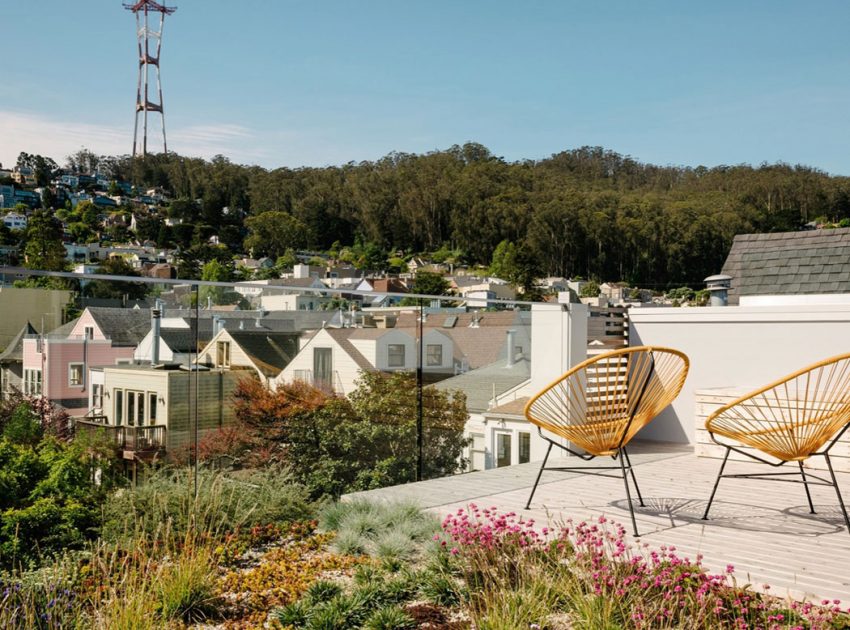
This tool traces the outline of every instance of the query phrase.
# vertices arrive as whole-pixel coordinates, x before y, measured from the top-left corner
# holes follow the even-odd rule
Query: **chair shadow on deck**
[[[838,505],[818,505],[817,514],[810,514],[808,506],[800,505],[782,509],[716,500],[712,508],[712,517],[709,522],[702,519],[707,501],[702,499],[671,497],[644,497],[645,506],[635,508],[636,515],[664,518],[667,522],[656,529],[654,533],[696,524],[708,530],[713,527],[735,530],[792,535],[796,536],[817,537],[842,532],[844,528],[843,517]],[[629,506],[626,500],[615,500],[607,504],[628,514]]]

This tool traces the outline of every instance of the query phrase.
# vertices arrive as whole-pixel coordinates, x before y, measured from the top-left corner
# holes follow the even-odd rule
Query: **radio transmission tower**
[[[123,4],[124,8],[134,13],[136,18],[139,59],[139,64],[133,149],[133,155],[147,155],[148,133],[148,112],[160,113],[163,141],[163,151],[167,153],[162,91],[160,75],[160,55],[165,15],[173,14],[177,7],[168,7],[153,0],[139,0],[135,2]],[[150,96],[149,74],[152,70],[155,74],[158,102],[151,101]],[[149,23],[150,14],[159,14],[159,30],[152,30]],[[140,146],[138,142],[140,114],[142,118],[142,139]]]

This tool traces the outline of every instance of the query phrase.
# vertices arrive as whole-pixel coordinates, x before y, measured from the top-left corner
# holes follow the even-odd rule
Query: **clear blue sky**
[[[600,145],[645,161],[662,164],[708,165],[783,161],[813,165],[833,173],[850,175],[850,7],[848,0],[799,1],[536,1],[456,0],[401,1],[175,0],[179,10],[166,21],[162,68],[170,149],[184,154],[209,156],[220,152],[239,162],[273,166],[322,165],[377,158],[391,151],[423,152],[473,140],[510,160],[541,157],[580,145]],[[100,153],[130,152],[137,68],[133,16],[116,0],[4,2],[0,46],[0,162],[9,165],[21,150],[44,153],[60,160],[82,145]]]

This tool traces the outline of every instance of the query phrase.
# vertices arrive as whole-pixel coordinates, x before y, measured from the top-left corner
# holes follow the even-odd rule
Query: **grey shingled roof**
[[[737,235],[721,272],[731,277],[730,303],[737,303],[740,296],[785,294],[821,294],[850,293],[850,228],[781,233]]]
[[[52,330],[47,334],[54,338],[67,337],[71,332],[74,328],[79,320],[79,318],[76,318]]]
[[[88,307],[87,310],[91,315],[106,338],[111,339],[114,346],[137,346],[150,330],[150,309],[128,309],[120,308]]]
[[[475,412],[483,412],[487,410],[494,391],[499,395],[528,380],[530,376],[530,362],[524,358],[515,362],[512,367],[506,367],[506,360],[498,361],[478,369],[471,370],[463,374],[436,383],[435,388],[442,390],[461,390],[467,395],[467,410]]]
[[[286,333],[266,331],[237,331],[227,331],[233,340],[253,361],[256,365],[266,376],[275,377],[289,364],[298,351],[298,343],[299,335],[295,333]]]
[[[0,355],[0,363],[16,363],[22,361],[23,351],[23,340],[26,335],[32,335],[37,334],[36,330],[29,321],[26,324]]]

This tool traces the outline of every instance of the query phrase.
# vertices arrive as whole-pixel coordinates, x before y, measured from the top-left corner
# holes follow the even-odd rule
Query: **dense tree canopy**
[[[495,248],[504,241],[512,243],[524,267],[514,272],[527,276],[532,269],[544,274],[627,281],[647,286],[669,287],[700,283],[703,277],[719,271],[736,233],[795,230],[820,217],[836,222],[850,218],[850,178],[830,176],[810,167],[779,164],[697,167],[654,166],[595,146],[568,150],[537,161],[508,162],[477,143],[419,155],[394,152],[378,160],[321,168],[265,169],[234,164],[219,156],[210,161],[171,154],[135,159],[100,157],[97,164],[114,178],[132,181],[138,187],[162,186],[174,199],[168,214],[189,225],[175,226],[171,240],[185,249],[216,233],[230,247],[252,246],[258,255],[281,256],[288,247],[333,248],[347,253],[359,242],[359,261],[385,269],[396,252],[459,251],[454,261],[490,265]],[[74,157],[74,162],[92,162],[92,155]]]

